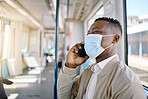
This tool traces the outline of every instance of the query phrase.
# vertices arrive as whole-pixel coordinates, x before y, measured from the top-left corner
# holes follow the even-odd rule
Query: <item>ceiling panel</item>
[[[18,12],[14,9],[4,2],[1,2],[0,4],[0,8],[3,12],[3,16],[2,14],[3,17],[8,19],[11,20],[19,22],[22,22],[27,25],[31,27],[32,28],[37,28],[34,24],[27,19],[25,18],[27,17],[25,17]]]
[[[34,16],[45,28],[50,28],[50,26],[53,27],[54,25],[54,23],[51,11],[49,10],[45,1],[46,0],[17,0],[20,4]],[[46,18],[46,22],[45,20]]]
[[[44,16],[43,19],[43,25],[47,28],[54,28],[55,24],[55,23],[52,16]],[[48,20],[48,21],[47,22],[47,20]]]

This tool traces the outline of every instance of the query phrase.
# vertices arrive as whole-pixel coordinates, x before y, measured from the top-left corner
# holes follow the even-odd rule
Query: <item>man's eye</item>
[[[95,31],[92,33],[100,33],[100,31]]]

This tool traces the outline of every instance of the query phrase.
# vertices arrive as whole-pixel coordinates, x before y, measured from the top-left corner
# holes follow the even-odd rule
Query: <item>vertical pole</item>
[[[67,18],[68,20],[69,8],[69,0],[67,0]]]
[[[59,29],[58,24],[59,10],[59,0],[57,0],[56,5],[56,21],[55,34],[55,66],[56,66],[54,74],[54,99],[57,99],[57,82],[58,72],[58,68],[57,57],[58,43],[58,27]]]
[[[125,41],[124,45],[125,57],[124,56],[125,60],[125,62],[128,66],[128,45],[127,32],[127,13],[126,9],[127,11],[126,6],[126,0],[123,0],[123,16],[124,20],[123,18],[124,22],[124,43]]]

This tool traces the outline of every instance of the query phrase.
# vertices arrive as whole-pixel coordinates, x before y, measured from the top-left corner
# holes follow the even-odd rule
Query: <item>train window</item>
[[[138,76],[140,80],[143,85],[148,86],[148,38],[147,40],[148,36],[148,5],[147,7],[148,0],[127,0],[127,25],[128,43],[128,64],[135,72]]]
[[[23,33],[22,36],[22,52],[26,52],[27,50],[27,46],[28,34],[27,33]]]
[[[3,58],[6,59],[7,58],[8,48],[8,44],[10,31],[10,26],[9,25],[5,25],[4,39],[3,53]]]

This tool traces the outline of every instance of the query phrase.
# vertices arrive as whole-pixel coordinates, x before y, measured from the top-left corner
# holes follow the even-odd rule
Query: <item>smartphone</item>
[[[85,53],[84,45],[81,44],[80,47],[81,45],[81,49],[78,50],[78,54],[80,57],[84,57],[87,56],[86,51]]]

